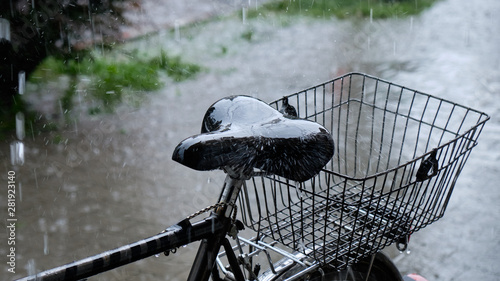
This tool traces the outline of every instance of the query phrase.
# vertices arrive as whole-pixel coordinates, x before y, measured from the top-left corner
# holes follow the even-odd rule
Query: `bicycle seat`
[[[227,171],[236,171],[241,175],[249,176],[256,168],[266,173],[275,174],[293,180],[301,182],[311,178],[319,172],[333,156],[334,150],[333,140],[329,132],[323,127],[317,123],[307,120],[295,118],[290,118],[258,99],[246,96],[232,96],[217,101],[208,109],[204,117],[200,134],[185,139],[175,148],[172,159],[190,168],[201,171],[206,170],[223,169]]]

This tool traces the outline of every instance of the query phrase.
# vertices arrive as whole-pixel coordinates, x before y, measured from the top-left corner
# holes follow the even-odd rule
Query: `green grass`
[[[254,17],[268,13],[285,13],[291,15],[305,15],[317,18],[325,18],[336,17],[342,19],[356,17],[358,18],[367,17],[380,18],[399,17],[417,14],[429,7],[438,0],[279,0],[264,4],[262,8],[252,11],[248,16]]]
[[[154,58],[149,61],[149,65],[158,67],[158,69],[163,70],[167,73],[167,75],[177,82],[183,81],[192,77],[202,70],[199,65],[190,63],[183,62],[180,56],[168,56],[164,50],[161,50],[160,55]]]
[[[91,92],[96,100],[100,101],[103,107],[106,112],[111,112],[116,105],[122,100],[123,95],[125,90],[152,91],[156,90],[164,86],[159,80],[157,68],[148,64],[136,61],[119,61],[95,60],[89,68],[92,72],[84,75],[90,75],[92,80]],[[95,109],[93,113],[97,113]]]
[[[251,42],[254,35],[254,31],[250,29],[247,30],[241,34],[241,38],[245,39],[246,41]]]
[[[185,62],[180,56],[171,56],[162,50],[159,56],[154,57],[140,56],[135,52],[124,54],[117,51],[111,51],[103,55],[95,55],[88,51],[78,54],[74,54],[75,58],[65,60],[61,57],[51,56],[46,58],[29,77],[29,82],[44,88],[48,82],[57,82],[59,94],[56,107],[61,106],[64,120],[68,123],[73,119],[72,110],[75,105],[74,99],[78,90],[83,90],[87,100],[92,107],[88,109],[88,114],[93,115],[105,112],[109,113],[113,112],[116,106],[122,102],[134,106],[139,106],[149,92],[157,90],[163,87],[165,82],[161,75],[162,71],[175,82],[181,81],[192,78],[198,74],[203,68],[199,65]],[[13,116],[18,112],[24,112],[26,124],[30,124],[32,135],[48,131],[56,131],[59,123],[46,120],[40,114],[30,111],[21,96],[15,94],[13,105],[4,108],[0,103],[0,140],[6,139],[15,129],[15,121]],[[53,140],[55,144],[63,141],[57,134]],[[60,76],[70,78],[60,80]]]
[[[201,71],[201,67],[195,64],[185,62],[178,56],[170,56],[162,50],[159,56],[148,59],[138,57],[136,53],[123,56],[112,54],[105,56],[93,56],[89,55],[71,60],[64,61],[54,57],[47,57],[31,76],[30,82],[40,84],[53,80],[62,75],[67,75],[70,79],[69,86],[63,90],[63,95],[60,99],[64,112],[69,112],[73,107],[73,97],[78,87],[78,77],[84,77],[90,80],[85,89],[97,105],[89,110],[89,114],[95,114],[103,112],[112,112],[116,106],[123,100],[124,95],[143,95],[143,93],[157,90],[165,85],[158,74],[163,71],[176,82],[192,78]],[[129,98],[129,100],[141,100],[141,98]]]

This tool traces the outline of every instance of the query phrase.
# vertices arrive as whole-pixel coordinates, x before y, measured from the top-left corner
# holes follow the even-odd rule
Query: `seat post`
[[[224,231],[221,233],[210,238],[202,240],[188,278],[188,281],[204,281],[208,280],[213,268],[215,265],[216,258],[223,241],[230,229],[232,224],[232,220],[230,217],[235,208],[235,203],[245,179],[243,179],[236,177],[231,173],[227,173],[221,194],[218,201],[219,205],[215,212],[212,216],[217,216],[224,225]]]
[[[245,180],[235,176],[231,173],[227,173],[221,194],[218,201],[221,205],[216,212],[218,215],[222,215],[227,218],[230,216],[233,211],[235,204],[237,198],[241,190],[243,184]]]

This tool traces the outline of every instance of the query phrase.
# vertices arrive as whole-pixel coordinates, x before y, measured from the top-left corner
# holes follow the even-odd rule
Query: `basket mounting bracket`
[[[416,179],[419,182],[424,181],[431,178],[437,174],[439,169],[439,166],[437,158],[436,160],[437,151],[435,148],[431,153],[420,165],[419,169],[417,170]]]

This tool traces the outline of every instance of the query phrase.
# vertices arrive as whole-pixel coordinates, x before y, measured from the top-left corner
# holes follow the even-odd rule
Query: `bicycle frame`
[[[225,237],[228,232],[232,222],[229,217],[234,210],[235,203],[244,181],[228,174],[226,177],[221,195],[218,201],[221,206],[213,216],[216,216],[219,220],[223,231],[210,236],[203,239],[200,246],[189,275],[188,281],[204,281],[208,280],[214,268],[219,250],[221,245],[224,245],[225,249],[235,255]],[[236,270],[238,276],[237,280],[243,280],[241,272],[237,263],[230,266]],[[235,262],[236,258],[232,255],[229,261]]]
[[[17,280],[21,281],[36,280],[79,280],[161,253],[168,253],[179,247],[201,240],[201,244],[191,269],[188,280],[208,280],[215,264],[215,260],[221,245],[224,245],[227,252],[226,235],[229,231],[233,221],[230,217],[234,210],[235,202],[244,180],[233,178],[227,175],[216,211],[206,218],[192,224],[188,218],[183,220],[176,224],[169,227],[157,235],[99,254],[26,277]]]

